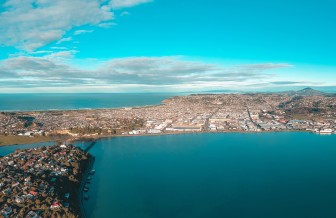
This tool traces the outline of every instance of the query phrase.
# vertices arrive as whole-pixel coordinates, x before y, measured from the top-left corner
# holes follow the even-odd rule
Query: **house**
[[[1,211],[1,214],[6,217],[10,215],[12,212],[12,208],[6,205],[5,206]]]
[[[29,132],[24,133],[24,136],[32,136],[34,133],[31,131],[27,131]]]
[[[29,193],[30,194],[34,196],[38,195],[37,194],[37,192],[31,190]]]
[[[30,211],[26,216],[26,218],[39,218],[38,214],[33,211]]]
[[[161,132],[161,130],[155,129],[150,129],[149,128],[148,133],[153,134],[160,134]]]
[[[11,193],[12,190],[9,188],[6,189],[2,191],[3,193],[3,194],[7,195]]]
[[[57,201],[50,206],[51,209],[55,209],[60,208],[61,205],[57,202],[59,201]]]
[[[15,201],[19,204],[24,203],[25,199],[21,196],[17,196],[15,199]]]
[[[27,194],[26,197],[32,200],[34,197],[35,196],[31,194]]]
[[[15,187],[19,185],[21,183],[17,182],[13,184],[12,187]]]

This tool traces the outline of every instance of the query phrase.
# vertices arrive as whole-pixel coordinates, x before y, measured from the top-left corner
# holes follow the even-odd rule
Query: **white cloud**
[[[74,35],[79,35],[93,32],[93,30],[78,30],[74,32]]]
[[[100,23],[110,21],[114,19],[114,14],[103,5],[107,1],[97,0],[41,0],[26,0],[22,1],[18,0],[7,0],[3,5],[4,10],[0,14],[0,44],[8,46],[13,46],[28,51],[32,51],[38,48],[60,39],[64,36],[67,31],[83,25],[99,25]]]
[[[67,47],[53,46],[51,47],[50,48],[50,49],[59,50],[66,50],[67,48]]]
[[[63,38],[56,42],[56,44],[60,44],[64,42],[72,41],[74,39],[71,37],[66,37],[64,38]]]
[[[50,88],[62,86],[66,89],[72,87],[81,87],[86,86],[105,87],[109,86],[124,87],[130,86],[135,87],[146,87],[146,90],[155,90],[163,88],[180,87],[194,89],[223,87],[227,88],[232,87],[240,87],[261,83],[271,82],[277,76],[276,70],[292,66],[288,64],[281,64],[268,63],[249,65],[243,65],[224,67],[220,65],[194,61],[187,61],[177,57],[138,57],[115,59],[104,61],[99,61],[91,67],[85,66],[85,69],[75,65],[76,61],[72,59],[74,54],[78,51],[62,51],[41,57],[35,57],[23,56],[6,59],[0,62],[0,78],[10,79],[11,82],[0,80],[0,87],[26,87],[35,88],[48,87]]]
[[[31,52],[31,54],[49,54],[53,52],[54,51],[44,50],[41,50],[37,51]]]
[[[118,25],[114,22],[106,22],[98,24],[98,27],[105,28],[110,28],[112,26]]]
[[[51,58],[51,60],[58,59],[73,59],[75,54],[79,51],[75,50],[66,50],[68,51],[63,51],[55,52],[44,57],[45,58],[50,60]]]
[[[111,0],[110,4],[112,8],[117,9],[125,8],[130,7],[132,7],[140,4],[152,2],[152,0]]]

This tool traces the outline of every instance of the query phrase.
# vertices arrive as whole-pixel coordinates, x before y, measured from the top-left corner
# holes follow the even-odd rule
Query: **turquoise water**
[[[90,152],[96,156],[95,168],[96,170],[89,193],[90,199],[84,203],[88,217],[147,218],[224,218],[291,218],[322,218],[336,217],[336,135],[324,136],[307,133],[273,133],[247,134],[232,133],[228,134],[167,135],[163,136],[123,137],[99,140]]]
[[[102,94],[93,93],[89,94],[0,94],[0,111],[21,111],[44,110],[57,110],[87,109],[108,108],[116,108],[123,107],[140,106],[160,104],[162,100],[163,100],[177,94],[162,93],[158,94],[151,93],[143,94],[120,93],[116,94]]]

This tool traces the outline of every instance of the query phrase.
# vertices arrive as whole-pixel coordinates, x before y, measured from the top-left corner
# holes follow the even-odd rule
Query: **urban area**
[[[135,107],[112,109],[81,110],[63,111],[11,112],[1,112],[0,117],[0,135],[11,135],[32,137],[41,135],[51,137],[57,135],[61,135],[75,138],[86,136],[132,135],[155,134],[168,134],[190,132],[252,132],[275,131],[308,131],[323,134],[334,134],[336,129],[336,95],[319,94],[308,88],[300,92],[275,94],[206,94],[172,97],[163,101],[160,105],[141,107]]]

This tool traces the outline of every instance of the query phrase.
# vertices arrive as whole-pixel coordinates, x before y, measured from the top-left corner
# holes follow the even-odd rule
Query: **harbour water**
[[[95,166],[96,172],[90,184],[89,200],[85,201],[85,207],[88,217],[151,218],[164,218],[168,217],[181,218],[209,217],[214,218],[230,217],[241,218],[251,217],[266,218],[291,218],[336,217],[336,135],[321,136],[309,133],[269,133],[251,134],[229,133],[227,134],[196,134],[132,137],[122,137],[99,140],[90,151],[96,158]]]
[[[123,137],[100,139],[90,150],[96,159],[94,166],[96,171],[91,180],[88,195],[89,199],[83,202],[87,217],[92,218],[116,217],[121,218],[164,218],[168,217],[181,218],[207,217],[216,218],[228,217],[243,218],[249,217],[268,218],[297,218],[336,217],[336,135],[320,135],[309,133],[282,132],[284,133],[247,133],[199,134]],[[0,155],[6,155],[19,148],[22,149],[53,144],[52,142],[29,145],[5,146],[0,148]],[[90,144],[87,142],[77,142],[78,146],[85,148]]]
[[[9,154],[14,152],[15,150],[20,149],[28,149],[38,147],[45,146],[49,146],[54,144],[54,142],[43,142],[41,143],[28,144],[24,145],[24,144],[19,145],[1,146],[0,147],[0,156],[5,156]]]
[[[116,94],[106,93],[84,93],[82,94],[0,94],[0,111],[18,111],[51,110],[64,110],[87,109],[110,108],[130,107],[137,106],[153,105],[160,104],[163,100],[178,94],[160,93],[120,93]]]

